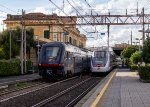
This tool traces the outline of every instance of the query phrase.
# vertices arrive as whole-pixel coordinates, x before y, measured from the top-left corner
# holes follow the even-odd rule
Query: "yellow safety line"
[[[105,85],[102,90],[97,97],[90,107],[96,107],[98,103],[104,94],[110,83],[116,72],[116,70],[115,70],[112,75],[109,79]]]

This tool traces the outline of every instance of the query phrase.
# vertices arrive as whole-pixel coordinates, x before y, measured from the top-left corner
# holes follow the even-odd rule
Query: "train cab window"
[[[99,51],[95,51],[94,56],[94,57],[99,58],[105,58],[106,56],[106,52]]]
[[[46,47],[46,58],[51,59],[55,59],[55,61],[59,53],[59,47]]]
[[[92,62],[95,67],[97,65],[95,64],[100,64],[105,65],[106,63],[106,52],[104,51],[95,51],[94,53],[94,57],[92,57]]]

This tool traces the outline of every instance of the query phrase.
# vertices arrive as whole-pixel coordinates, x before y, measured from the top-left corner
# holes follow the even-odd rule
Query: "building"
[[[122,43],[120,44],[115,44],[114,47],[119,48],[126,48],[131,45],[127,44],[128,43]]]
[[[57,14],[47,15],[46,15],[42,13],[27,13],[29,14],[19,15],[13,15],[9,14],[8,13],[6,21],[5,19],[4,22],[6,25],[7,29],[12,29],[18,26],[20,26],[20,28],[23,24],[26,27],[32,27],[34,30],[34,38],[36,42],[38,37],[40,42],[49,42],[56,41],[65,42],[69,42],[74,45],[84,48],[86,44],[86,40],[87,40],[86,36],[82,34],[80,34],[80,31],[76,28],[76,24],[77,18],[74,16],[57,16]],[[31,60],[34,62],[34,65],[37,61],[37,55],[34,54],[36,54],[35,49],[30,49],[32,50],[31,53],[34,58],[33,59],[35,60]],[[65,25],[66,23],[68,24],[72,24],[74,25],[70,26]]]
[[[121,55],[121,51],[122,51],[126,48],[132,45],[126,43],[122,43],[120,44],[116,44],[113,46],[113,50],[117,56],[120,56]]]

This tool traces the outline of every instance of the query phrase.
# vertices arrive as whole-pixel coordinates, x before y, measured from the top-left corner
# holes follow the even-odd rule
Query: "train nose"
[[[104,67],[104,65],[102,64],[96,64],[96,67]]]

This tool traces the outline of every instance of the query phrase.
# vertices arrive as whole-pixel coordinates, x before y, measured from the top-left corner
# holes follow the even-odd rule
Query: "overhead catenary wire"
[[[1,4],[0,5],[2,7],[3,7],[8,10],[14,13],[20,14],[18,12],[11,9],[6,6],[5,6]]]
[[[91,8],[91,5],[85,0],[85,1],[90,8]],[[101,36],[100,35],[96,35],[98,36],[102,39],[104,43],[105,43],[105,42]],[[96,30],[95,28],[96,32],[99,32]],[[99,14],[97,13],[96,13],[97,15]],[[97,18],[96,20],[98,21]],[[92,16],[92,13],[91,14]]]
[[[147,7],[145,6],[148,5],[150,2],[149,0],[147,0],[147,1],[143,6],[143,7]]]
[[[75,7],[69,2],[69,0],[66,1],[73,7],[73,9],[79,14],[80,14],[80,15],[86,22],[87,23],[89,24],[89,22],[85,19]]]
[[[97,36],[99,36],[101,40],[105,43],[105,42],[101,36],[97,34]],[[96,26],[94,29],[95,31],[93,32],[97,33],[99,31],[96,30]],[[82,7],[78,7],[79,9],[83,11],[84,9]],[[76,4],[74,0],[71,1],[75,4]],[[85,14],[88,14],[86,11]],[[90,33],[89,31],[87,34]],[[97,22],[99,21],[97,20],[96,18]],[[92,25],[93,27],[95,26],[93,25]],[[91,15],[93,16],[92,13]],[[97,38],[96,37],[96,39],[97,39]]]
[[[51,0],[48,0],[56,7],[67,16],[68,16],[67,13],[66,13],[57,5]],[[70,17],[73,22],[74,20],[75,24],[77,22],[71,17]],[[79,25],[81,28],[82,29],[86,32],[88,32],[84,29],[83,29],[81,25]]]
[[[8,13],[2,10],[0,10],[0,12],[7,14],[8,14]]]
[[[79,11],[67,0],[68,3],[74,8],[76,12],[79,12],[77,13],[81,15]],[[85,18],[81,16],[86,22],[87,23],[89,23]],[[94,27],[93,23],[92,26]],[[101,39],[103,40],[102,37]],[[105,43],[104,40],[103,42]],[[95,30],[95,29],[94,28],[94,30]]]

